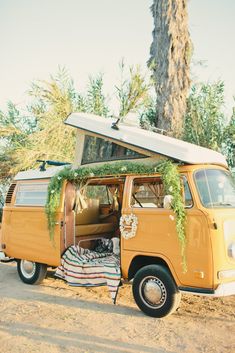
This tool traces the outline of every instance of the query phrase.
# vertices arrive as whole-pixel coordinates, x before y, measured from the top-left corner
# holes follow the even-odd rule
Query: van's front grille
[[[11,184],[7,193],[5,203],[7,204],[11,204],[12,197],[16,186],[16,184]]]

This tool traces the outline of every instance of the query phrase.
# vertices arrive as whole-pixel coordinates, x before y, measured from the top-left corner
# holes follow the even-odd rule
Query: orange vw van
[[[48,194],[48,187],[54,178],[59,178],[64,166],[49,168],[43,171],[35,170],[18,173],[8,191],[3,212],[1,249],[0,256],[2,260],[9,258],[16,259],[19,276],[25,283],[32,284],[38,283],[45,278],[48,266],[55,267],[60,266],[62,254],[71,246],[78,245],[85,248],[92,249],[96,240],[102,238],[120,238],[120,263],[122,278],[132,281],[134,299],[141,310],[148,315],[155,317],[162,317],[170,314],[179,306],[181,292],[209,296],[235,295],[235,187],[224,157],[219,153],[153,132],[142,130],[136,126],[117,124],[112,120],[82,113],[73,113],[64,122],[78,129],[78,139],[74,166],[69,167],[75,171],[73,180],[64,179],[61,185],[53,232],[53,240],[49,237],[48,222],[45,210]],[[186,217],[185,226],[185,250],[186,270],[182,265],[182,249],[177,232],[176,221],[176,213],[171,209],[172,199],[164,188],[164,176],[154,169],[150,173],[148,168],[165,157],[177,163],[181,182],[181,192]],[[88,206],[77,214],[74,206],[79,184],[79,172],[76,181],[76,172],[88,167],[91,171],[82,195]],[[141,166],[139,173],[129,172],[127,162]],[[92,172],[99,169],[103,172],[99,175]],[[113,166],[110,170],[107,165]]]

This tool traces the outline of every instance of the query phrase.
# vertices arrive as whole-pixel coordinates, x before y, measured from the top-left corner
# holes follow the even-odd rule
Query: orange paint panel
[[[58,266],[60,263],[60,230],[59,226],[55,226],[54,242],[50,241],[46,216],[44,208],[33,210],[29,208],[21,207],[15,209],[5,210],[4,214],[3,241],[6,245],[5,251],[8,256],[20,259],[24,259],[47,264],[53,266]]]

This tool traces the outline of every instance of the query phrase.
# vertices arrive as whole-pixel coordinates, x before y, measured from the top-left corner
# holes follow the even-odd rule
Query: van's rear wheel
[[[149,265],[140,269],[136,274],[133,281],[133,295],[137,305],[144,313],[150,316],[160,318],[168,315],[174,312],[177,308],[179,306],[181,294],[178,290],[176,285],[171,275],[168,270],[164,267],[159,265]]]
[[[29,284],[37,284],[41,283],[46,276],[47,270],[47,265],[39,263],[20,259],[21,260],[17,260],[17,270],[20,278],[24,283]]]

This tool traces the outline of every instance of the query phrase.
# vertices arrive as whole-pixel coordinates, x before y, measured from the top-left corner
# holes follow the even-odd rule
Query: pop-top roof
[[[117,120],[115,119],[105,118],[91,114],[83,113],[71,113],[65,121],[65,124],[75,127],[85,132],[86,135],[93,134],[99,137],[113,141],[117,143],[119,142],[129,148],[137,148],[144,154],[151,155],[148,153],[162,155],[187,164],[214,164],[228,167],[226,159],[222,154],[209,149],[205,148],[177,139],[154,132],[145,130],[135,126],[126,125],[122,123],[119,123],[118,130],[111,128],[112,124]]]

